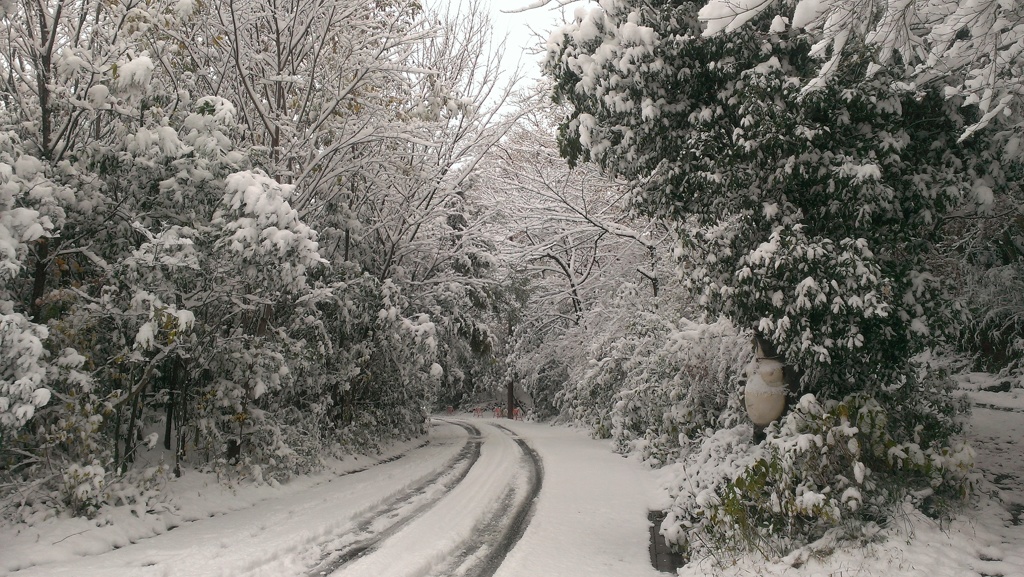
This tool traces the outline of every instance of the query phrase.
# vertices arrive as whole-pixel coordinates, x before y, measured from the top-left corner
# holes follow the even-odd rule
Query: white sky
[[[561,12],[547,7],[516,13],[503,13],[502,10],[514,10],[531,4],[532,0],[480,0],[486,4],[489,3],[497,37],[508,34],[508,45],[506,54],[507,66],[511,67],[515,65],[517,59],[521,58],[528,78],[538,78],[540,73],[537,64],[542,55],[532,53],[538,42],[543,42],[551,30],[562,23]],[[533,32],[541,32],[544,39],[538,39]]]
[[[540,71],[537,63],[542,55],[534,52],[537,48],[537,43],[544,41],[535,37],[534,32],[541,32],[545,40],[550,31],[563,22],[562,10],[557,8],[554,0],[549,6],[516,13],[506,13],[501,10],[516,10],[534,4],[537,0],[479,0],[483,5],[488,6],[495,29],[496,40],[508,35],[505,59],[505,69],[515,68],[517,61],[521,61],[525,76],[531,80],[540,78]],[[427,3],[447,4],[453,7],[468,5],[471,0],[431,0]]]

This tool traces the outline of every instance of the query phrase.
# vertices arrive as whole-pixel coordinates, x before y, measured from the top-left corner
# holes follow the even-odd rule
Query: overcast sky
[[[545,39],[550,31],[563,22],[561,10],[544,7],[517,13],[506,13],[501,11],[520,9],[534,4],[536,0],[478,0],[489,8],[497,39],[508,34],[508,40],[505,58],[505,67],[514,68],[517,61],[521,59],[526,76],[531,79],[539,78],[540,74],[537,62],[542,55],[534,53],[538,40],[531,30],[542,33]],[[459,0],[428,0],[428,5],[433,3],[455,7],[461,5]],[[463,7],[468,4],[470,0],[460,0]]]
[[[505,13],[501,11],[520,8],[531,5],[533,0],[482,0],[485,4],[489,2],[497,36],[508,33],[508,46],[507,57],[509,66],[514,66],[517,57],[521,55],[529,77],[534,78],[539,77],[539,67],[535,64],[541,55],[531,53],[535,48],[538,40],[533,32],[540,32],[545,39],[550,31],[561,23],[561,13],[545,7],[518,13]]]

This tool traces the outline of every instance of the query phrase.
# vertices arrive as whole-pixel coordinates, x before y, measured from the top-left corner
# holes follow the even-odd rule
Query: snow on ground
[[[79,576],[306,575],[331,549],[347,544],[381,505],[453,467],[469,438],[462,428],[435,419],[427,446],[418,441],[393,448],[381,458],[334,462],[327,471],[274,487],[242,483],[226,488],[209,477],[192,472],[170,483],[170,510],[151,514],[120,508],[108,510],[98,520],[56,519],[0,529],[0,577]],[[437,493],[437,503],[424,510],[412,500],[380,517],[409,516],[410,522],[389,534],[364,555],[356,557],[333,574],[341,576],[456,575],[476,553],[459,549],[488,531],[486,525],[508,513],[510,488],[523,494],[525,458],[504,426],[526,441],[543,462],[543,484],[524,534],[496,572],[497,577],[656,577],[649,560],[647,510],[659,502],[657,472],[611,452],[610,442],[591,439],[583,430],[460,415],[449,418],[478,427],[483,438],[479,457],[454,489],[428,485],[417,493]],[[909,509],[886,529],[888,540],[835,551],[826,545],[781,559],[699,559],[678,573],[685,577],[710,575],[788,577],[1024,577],[1024,458],[1024,414],[1018,390],[995,392],[996,379],[973,373],[962,378],[962,385],[975,403],[972,434],[984,493],[955,520],[939,523]],[[382,463],[386,456],[402,453],[402,459]]]
[[[972,402],[982,406],[994,406],[1006,410],[1013,410],[1024,411],[1024,389],[1016,388],[1011,388],[1011,381],[1002,379],[995,375],[988,373],[972,372],[961,375],[958,379],[959,388],[968,392]]]
[[[456,426],[444,425],[432,429],[429,444],[414,449],[422,440],[395,446],[378,458],[363,458],[331,463],[328,470],[277,487],[245,485],[231,488],[220,485],[208,475],[190,472],[169,484],[171,511],[137,517],[122,507],[94,520],[76,519],[49,520],[33,527],[17,526],[0,530],[0,575],[35,576],[161,576],[241,575],[270,560],[289,559],[293,566],[309,566],[310,544],[333,533],[344,532],[346,522],[443,466],[463,446],[466,433]],[[382,461],[408,450],[408,457],[375,465],[362,473],[344,474]]]
[[[653,494],[655,474],[635,461],[612,453],[610,442],[593,440],[584,431],[531,423],[505,421],[505,424],[528,441],[543,460],[544,479],[534,515],[523,537],[507,557],[495,577],[655,577],[661,574],[651,566],[648,550],[649,536],[648,510]]]
[[[478,525],[498,513],[504,491],[510,480],[516,480],[516,469],[519,464],[520,451],[510,437],[483,422],[479,422],[484,441],[479,459],[462,482],[436,506],[426,512],[393,537],[387,539],[371,554],[360,558],[336,573],[347,577],[410,577],[433,574],[450,560],[453,552],[458,552],[465,542],[471,540]],[[265,573],[269,576],[282,573]]]
[[[1021,389],[994,392],[1000,381],[991,374],[971,373],[960,377],[960,385],[974,404],[969,438],[976,452],[976,466],[982,478],[980,496],[952,521],[939,522],[908,508],[905,515],[897,517],[887,531],[888,540],[829,553],[830,547],[823,543],[824,553],[812,553],[809,549],[780,560],[765,561],[757,558],[727,559],[724,567],[715,559],[698,560],[678,572],[682,577],[703,577],[707,575],[788,577],[1024,577],[1024,526],[1020,523],[1024,504],[1024,403]]]

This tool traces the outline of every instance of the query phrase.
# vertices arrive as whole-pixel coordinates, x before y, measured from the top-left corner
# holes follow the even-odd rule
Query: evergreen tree
[[[684,240],[678,251],[685,284],[706,313],[725,316],[752,334],[762,355],[782,361],[793,395],[810,394],[833,409],[812,410],[802,402],[796,412],[821,425],[837,405],[845,411],[877,404],[885,418],[884,432],[861,423],[861,449],[835,457],[837,470],[870,458],[886,444],[908,443],[930,454],[943,455],[957,430],[954,404],[945,386],[921,372],[913,359],[954,330],[960,319],[959,307],[948,299],[948,285],[929,269],[944,216],[967,202],[988,196],[1001,174],[981,142],[959,139],[974,119],[960,98],[947,99],[937,87],[915,88],[894,68],[877,69],[867,49],[849,52],[845,66],[809,92],[804,81],[818,72],[811,38],[788,29],[768,10],[740,31],[704,36],[697,3],[607,1],[576,12],[576,20],[549,41],[547,69],[555,81],[554,97],[572,109],[560,128],[561,151],[571,164],[592,160],[611,175],[628,181],[637,212],[676,223]],[[844,477],[816,476],[784,466],[797,450],[785,437],[805,431],[796,426],[770,429],[765,462],[780,464],[772,488],[793,497],[804,491],[843,493]],[[795,507],[781,515],[790,523],[801,514],[822,522],[806,530],[811,533],[836,521],[838,514]],[[899,486],[944,481],[939,467],[916,476],[904,471]],[[752,491],[738,491],[763,516],[780,514]],[[903,490],[889,486],[879,502],[895,503]],[[681,522],[694,513],[680,488]],[[896,464],[872,461],[880,480]],[[720,490],[736,490],[734,470]],[[962,489],[958,482],[949,483],[953,494]]]

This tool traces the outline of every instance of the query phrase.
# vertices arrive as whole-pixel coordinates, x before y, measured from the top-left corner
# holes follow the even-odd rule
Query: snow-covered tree
[[[901,69],[876,67],[865,50],[847,55],[845,65],[814,91],[805,91],[803,79],[818,73],[813,48],[806,38],[781,25],[769,9],[740,32],[704,35],[697,4],[606,2],[577,9],[575,21],[550,37],[547,68],[555,81],[555,97],[571,108],[560,130],[562,153],[575,165],[592,159],[607,173],[628,182],[636,211],[675,223],[683,240],[678,250],[685,285],[707,313],[729,317],[739,329],[751,331],[763,356],[785,363],[785,379],[796,397],[807,393],[851,407],[870,398],[888,417],[885,434],[897,443],[912,443],[928,454],[944,455],[956,429],[954,404],[942,385],[918,373],[912,359],[955,329],[961,312],[947,297],[949,288],[928,266],[940,236],[942,218],[961,206],[985,202],[1002,177],[984,142],[959,138],[978,118],[962,99],[908,83]],[[772,458],[787,458],[789,429],[772,429],[768,435],[784,448]],[[817,479],[809,485],[778,486],[778,491],[818,489],[838,479]],[[958,464],[952,462],[946,487],[954,494],[961,489]],[[813,514],[822,524],[799,529],[810,534],[838,520],[819,511]],[[931,484],[935,479],[927,475],[905,479],[902,485]],[[900,500],[901,490],[879,489],[883,499]],[[880,477],[896,473],[891,464],[874,468]],[[670,521],[683,523],[698,512],[689,509]],[[855,453],[836,461],[851,464],[865,456]],[[858,515],[852,504],[843,515]]]
[[[1005,194],[997,194],[984,214],[970,215],[950,220],[946,269],[948,274],[957,278],[961,298],[971,314],[956,344],[960,352],[969,354],[978,370],[998,372],[1004,377],[1003,383],[1018,387],[1024,386],[1024,341],[1021,337],[1024,326],[1024,302],[1020,288],[1024,275],[1024,238],[1021,214],[1021,191],[1016,178],[1011,177]]]
[[[556,413],[571,371],[587,362],[589,350],[587,342],[603,332],[618,309],[611,304],[621,290],[640,291],[639,301],[652,309],[660,290],[672,281],[668,230],[645,219],[633,219],[625,212],[622,201],[624,187],[600,174],[593,165],[570,170],[559,158],[554,132],[559,109],[551,104],[544,92],[527,97],[520,105],[524,111],[517,124],[485,162],[484,177],[488,183],[489,204],[498,207],[490,223],[510,284],[517,287],[524,300],[508,330],[510,340],[504,344],[508,381],[520,384],[531,397],[539,415]],[[586,408],[606,416],[611,405],[596,401]]]
[[[842,75],[840,70],[849,63],[865,60],[858,52],[865,46],[870,52],[870,63],[859,72],[869,77],[886,65],[899,69],[921,87],[939,85],[947,96],[962,96],[966,104],[977,105],[980,115],[964,128],[962,139],[993,122],[1019,127],[1019,100],[1022,59],[1019,45],[1024,29],[1024,21],[1016,3],[991,0],[968,2],[886,0],[879,2],[852,3],[839,0],[800,0],[794,3],[742,0],[713,0],[702,7],[697,17],[706,24],[702,34],[708,36],[742,29],[764,12],[773,12],[772,29],[780,33],[789,29],[805,31],[814,43],[809,54],[820,62],[817,73],[805,88],[815,89]]]
[[[764,36],[700,37],[692,6],[666,10],[649,22],[642,22],[642,12],[592,10],[552,46],[552,70],[559,82],[555,93],[574,107],[564,126],[563,148],[572,162],[592,157],[604,170],[630,180],[637,209],[684,224],[687,282],[709,311],[724,313],[758,333],[799,372],[804,390],[840,395],[879,383],[900,381],[902,362],[940,335],[955,313],[941,298],[942,285],[925,267],[938,219],[964,199],[976,196],[989,183],[981,157],[955,141],[964,123],[959,111],[933,93],[901,91],[881,73],[866,81],[853,74],[848,84],[799,97],[800,85],[791,81],[810,65],[803,41],[765,31]],[[622,67],[636,69],[629,81],[619,75]]]
[[[261,477],[283,477],[317,467],[325,450],[369,450],[393,437],[418,435],[445,371],[434,361],[470,337],[458,329],[476,320],[474,299],[485,294],[493,261],[464,200],[474,163],[505,130],[495,113],[496,60],[476,62],[490,30],[478,17],[429,20],[416,2],[303,2],[280,6],[255,0],[226,3],[27,2],[4,4],[0,120],[0,359],[9,359],[0,374],[0,474],[15,488],[34,479],[48,479],[16,497],[89,515],[112,495],[112,484],[130,481],[135,457],[162,435],[144,437],[143,430],[159,426],[178,473],[190,464]]]
[[[47,404],[52,394],[47,387],[49,378],[43,342],[49,334],[47,328],[29,318],[25,309],[16,306],[19,296],[13,288],[13,282],[26,267],[31,247],[51,235],[54,224],[46,213],[48,197],[45,193],[57,187],[43,174],[41,161],[23,146],[17,133],[9,130],[0,135],[0,179],[2,186],[0,193],[0,357],[3,368],[0,372],[0,450],[15,432],[30,419],[38,408]],[[33,198],[33,187],[43,193]],[[10,126],[9,119],[5,118],[4,126]]]

